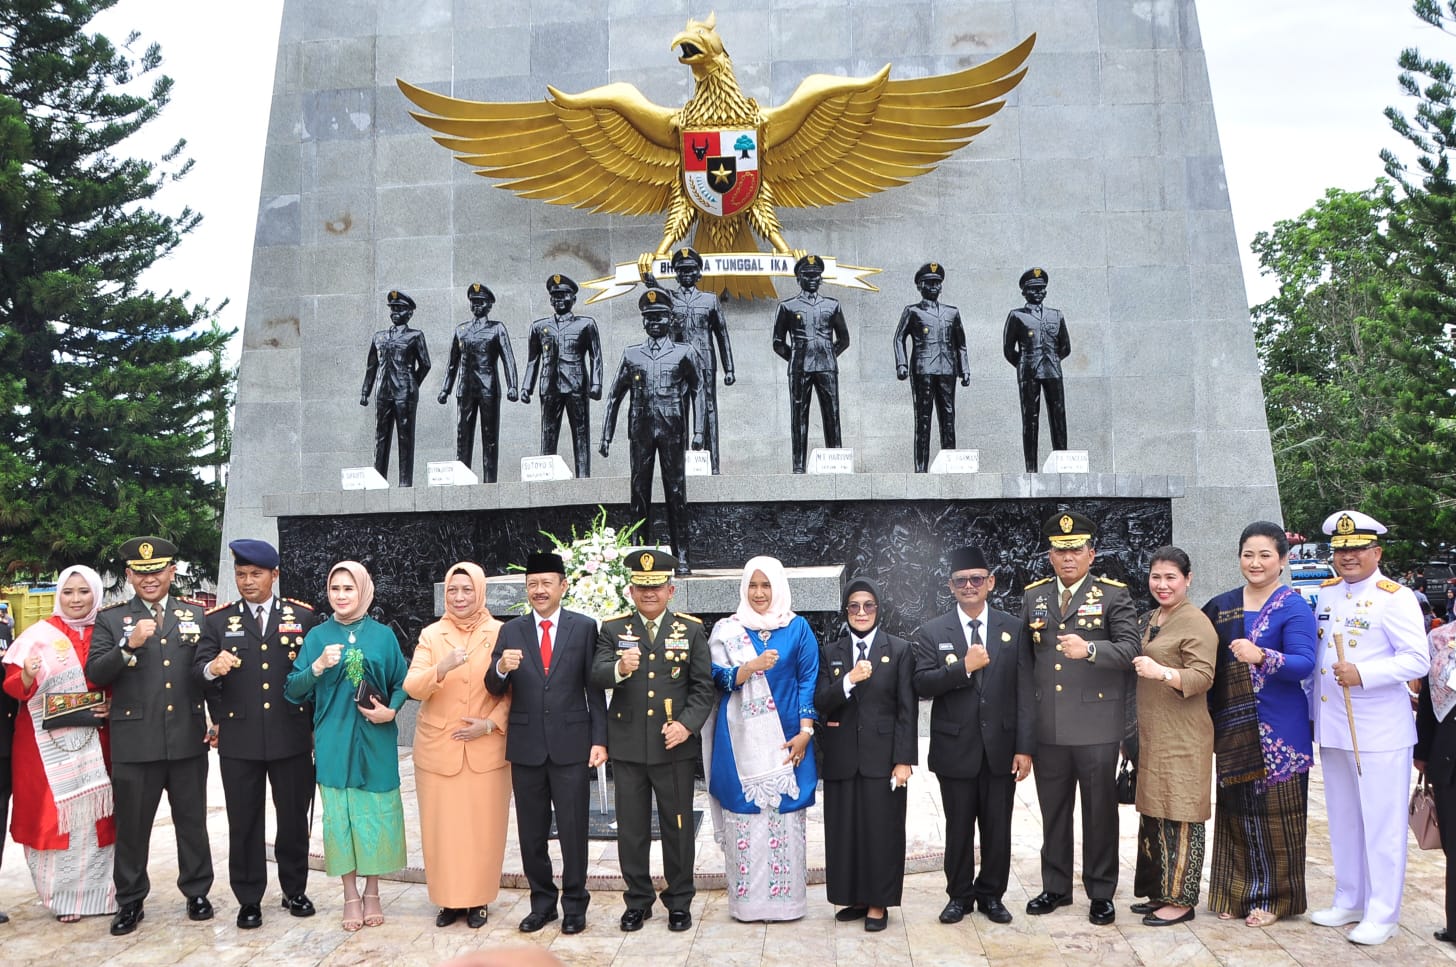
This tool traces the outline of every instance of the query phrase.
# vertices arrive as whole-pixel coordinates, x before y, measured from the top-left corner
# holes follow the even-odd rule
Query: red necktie
[[[541,630],[540,653],[544,671],[549,673],[552,650],[552,641],[550,631],[552,624],[551,620],[544,620],[539,623]]]

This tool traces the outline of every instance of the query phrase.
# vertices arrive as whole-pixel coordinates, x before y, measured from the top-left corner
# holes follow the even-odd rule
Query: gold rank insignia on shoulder
[[[1397,582],[1387,579],[1383,579],[1378,581],[1376,586],[1380,589],[1389,593],[1394,593],[1402,587]]]
[[[702,625],[702,619],[699,617],[691,614],[679,612],[673,612],[674,616],[686,620],[690,621]]]
[[[229,609],[235,606],[236,602],[228,602],[226,603],[220,604],[206,611],[206,615],[210,616],[215,613]]]
[[[1048,576],[1026,585],[1024,590],[1031,590],[1046,584],[1053,580],[1053,576]]]
[[[315,609],[308,603],[297,599],[285,598],[282,600],[285,602],[284,609],[286,611],[289,604],[301,607],[306,610],[311,612]]]
[[[633,613],[629,611],[620,614],[614,615],[604,619],[604,623],[609,622],[616,621],[628,618]]]
[[[1344,578],[1336,576],[1325,580],[1321,583],[1320,587],[1329,587],[1341,583]]]
[[[1104,576],[1098,576],[1095,581],[1111,586],[1124,589],[1128,586],[1123,582]]]

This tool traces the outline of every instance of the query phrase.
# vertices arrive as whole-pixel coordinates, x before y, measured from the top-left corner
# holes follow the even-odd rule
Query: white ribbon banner
[[[793,277],[796,258],[792,256],[757,252],[747,253],[720,253],[703,255],[703,276],[750,276]],[[614,275],[584,282],[583,287],[594,291],[585,304],[590,304],[624,295],[643,282],[636,261],[616,264]],[[880,291],[863,277],[879,273],[882,269],[845,265],[828,256],[820,258],[824,268],[822,279],[825,284],[870,291]],[[672,279],[673,273],[670,257],[656,258],[652,265],[652,273],[659,278]]]

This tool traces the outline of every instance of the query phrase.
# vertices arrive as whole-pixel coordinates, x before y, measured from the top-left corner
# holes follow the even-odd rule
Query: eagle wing
[[[484,176],[503,180],[497,185],[524,197],[610,214],[637,215],[666,211],[678,183],[680,163],[674,110],[655,105],[630,84],[614,83],[577,94],[566,94],[548,86],[549,99],[532,102],[477,102],[436,94],[397,79],[403,94],[422,110],[411,112],[414,119],[439,134],[433,139]]]
[[[771,187],[775,204],[796,207],[826,206],[866,196],[903,183],[928,171],[990,126],[983,122],[1002,108],[1005,96],[1025,77],[1024,63],[1037,39],[1034,33],[1015,48],[983,64],[956,73],[913,79],[890,80],[888,65],[872,77],[855,78],[813,74],[805,79],[787,103],[765,111],[764,149],[761,155],[764,182]]]

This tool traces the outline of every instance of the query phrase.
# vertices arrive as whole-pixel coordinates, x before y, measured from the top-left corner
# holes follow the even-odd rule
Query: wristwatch
[[[138,657],[137,652],[123,645],[118,647],[122,654],[124,662],[127,667],[133,667],[137,664]]]
[[[1095,662],[1097,651],[1095,642],[1087,642],[1087,653],[1086,660],[1090,662]]]
[[[1167,682],[1171,682],[1173,677],[1173,672],[1168,669],[1164,669],[1161,676],[1162,681]]]

